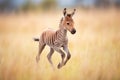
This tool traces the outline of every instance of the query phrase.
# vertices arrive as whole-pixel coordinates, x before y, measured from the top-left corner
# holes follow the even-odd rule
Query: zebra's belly
[[[47,44],[49,47],[54,48],[61,48],[64,44],[65,46],[65,41],[59,42],[55,41],[55,42],[51,44]]]

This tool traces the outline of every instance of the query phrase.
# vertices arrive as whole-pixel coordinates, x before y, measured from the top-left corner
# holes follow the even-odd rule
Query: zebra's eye
[[[69,23],[66,24],[69,25]]]

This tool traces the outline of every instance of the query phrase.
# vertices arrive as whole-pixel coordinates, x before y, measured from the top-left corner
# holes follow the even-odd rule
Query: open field
[[[50,12],[42,13],[44,12],[38,13],[32,13],[24,14],[22,13],[17,15],[13,14],[7,15],[0,15],[0,80],[120,80],[120,11],[112,10],[103,10],[98,11],[94,10],[83,11],[78,9],[74,17],[75,25],[77,32],[74,36],[68,32],[69,44],[69,46],[72,57],[64,67],[60,69],[57,69],[57,68],[53,71],[46,57],[49,51],[49,47],[46,47],[42,53],[41,58],[38,64],[36,62],[35,58],[38,52],[38,43],[33,41],[33,37],[35,37],[39,35],[43,30],[49,27],[50,28],[57,29],[59,24],[60,19],[62,16],[62,12],[60,11]],[[55,52],[53,56],[52,55],[52,60],[54,64],[55,68],[57,65],[61,59],[60,54],[59,54]]]

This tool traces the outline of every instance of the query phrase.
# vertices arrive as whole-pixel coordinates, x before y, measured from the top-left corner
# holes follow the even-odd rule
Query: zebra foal
[[[70,59],[71,55],[68,48],[68,44],[67,29],[70,33],[71,31],[71,34],[75,34],[76,32],[75,28],[74,27],[74,22],[72,18],[72,17],[75,13],[76,9],[74,9],[74,11],[70,14],[67,13],[66,8],[64,8],[63,13],[64,17],[62,17],[62,18],[59,25],[59,29],[55,31],[49,29],[45,31],[43,31],[40,37],[41,38],[34,38],[34,41],[39,41],[39,51],[37,56],[36,57],[36,61],[38,62],[40,58],[40,54],[41,54],[45,46],[48,45],[50,47],[50,51],[47,56],[48,60],[53,67],[53,64],[51,60],[51,57],[54,52],[55,51],[56,51],[61,54],[62,61],[58,64],[57,68],[59,69],[66,64],[69,59]],[[60,49],[63,48],[63,49],[67,54],[66,60],[65,57],[65,53]]]

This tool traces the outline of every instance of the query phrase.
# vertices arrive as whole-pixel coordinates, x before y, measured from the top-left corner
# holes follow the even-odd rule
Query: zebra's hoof
[[[59,69],[63,66],[59,63],[57,67]]]

